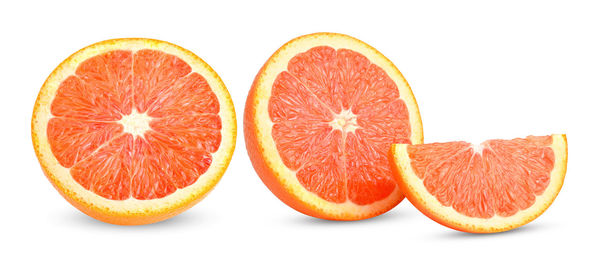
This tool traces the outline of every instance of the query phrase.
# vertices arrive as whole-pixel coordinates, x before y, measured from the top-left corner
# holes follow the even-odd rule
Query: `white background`
[[[229,3],[218,1],[147,1],[136,3],[102,0],[88,3],[49,1],[34,3],[7,1],[0,5],[1,134],[0,233],[0,262],[37,260],[128,262],[231,261],[377,262],[466,261],[538,262],[542,260],[597,261],[600,175],[599,133],[600,45],[600,7],[597,2],[569,1],[500,1],[496,4],[485,4],[480,1],[420,1],[413,3],[365,1],[329,3],[325,1],[264,2],[252,1]],[[320,31],[340,32],[354,36],[374,46],[396,64],[411,85],[421,110],[426,142],[453,140],[479,141],[484,139],[567,133],[569,145],[569,164],[563,190],[548,211],[532,223],[516,230],[498,234],[484,235],[465,234],[441,226],[421,214],[406,201],[385,215],[358,222],[333,222],[310,218],[285,206],[262,183],[252,168],[245,149],[241,118],[246,97],[253,78],[267,58],[284,43],[297,36]],[[30,137],[30,119],[35,99],[44,80],[61,61],[80,48],[102,40],[122,37],[144,37],[161,39],[183,46],[200,56],[220,74],[232,95],[238,117],[238,141],[232,162],[222,180],[206,199],[188,211],[172,219],[152,225],[127,227],[106,224],[86,216],[67,203],[53,188],[42,173],[33,150]]]

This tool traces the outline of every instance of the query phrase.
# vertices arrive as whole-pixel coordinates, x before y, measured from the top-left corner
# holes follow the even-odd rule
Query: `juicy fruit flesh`
[[[192,184],[207,170],[213,160],[211,154],[217,150],[221,141],[221,120],[219,116],[219,102],[203,76],[192,71],[187,63],[175,56],[159,51],[146,49],[137,51],[121,50],[110,51],[90,58],[81,63],[74,74],[68,77],[61,83],[51,106],[52,118],[48,121],[47,134],[52,152],[61,165],[69,169],[73,179],[85,188],[107,199],[120,200],[131,198],[144,200],[161,198]]]
[[[415,174],[422,180],[425,187],[442,205],[451,207],[458,212],[470,217],[489,218],[496,216],[509,217],[532,206],[536,202],[536,197],[542,194],[549,185],[551,173],[554,167],[554,152],[551,147],[553,140],[551,136],[530,136],[524,139],[502,140],[490,140],[478,145],[473,145],[466,142],[455,142],[414,145],[407,146],[407,151],[411,161],[411,166]]]
[[[297,55],[289,61],[287,71],[280,72],[274,82],[269,103],[269,114],[273,124],[272,135],[281,158],[287,167],[296,172],[296,177],[305,189],[330,202],[341,203],[348,201],[361,205],[369,204],[386,198],[393,192],[396,186],[388,160],[388,152],[391,143],[410,143],[410,124],[406,104],[401,99],[396,85],[386,72],[359,53],[348,49],[336,49],[326,46],[318,46]]]

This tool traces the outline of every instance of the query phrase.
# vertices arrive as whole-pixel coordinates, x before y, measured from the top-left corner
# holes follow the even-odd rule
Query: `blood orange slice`
[[[300,212],[320,218],[338,220],[356,220],[372,217],[388,211],[400,202],[403,197],[393,178],[388,158],[390,143],[422,143],[422,127],[418,108],[410,88],[400,72],[391,62],[375,49],[361,41],[345,35],[330,33],[317,33],[293,39],[275,52],[259,72],[251,89],[246,103],[244,126],[247,150],[256,171],[268,188],[282,201]]]
[[[42,87],[35,105],[32,121],[32,137],[35,150],[44,172],[56,189],[74,206],[96,219],[115,224],[143,224],[155,222],[174,216],[200,201],[217,183],[226,169],[235,146],[236,126],[234,109],[227,89],[217,74],[201,59],[185,49],[162,41],[146,39],[116,39],[93,44],[73,54],[54,70]]]
[[[477,146],[466,142],[453,142],[416,145],[396,144],[391,147],[391,154],[395,175],[404,193],[411,203],[426,215],[441,224],[457,230],[478,233],[486,233],[506,231],[527,224],[539,216],[549,207],[561,189],[566,171],[567,159],[567,143],[565,135],[553,135],[549,136],[530,136],[524,139],[502,140],[489,140]]]

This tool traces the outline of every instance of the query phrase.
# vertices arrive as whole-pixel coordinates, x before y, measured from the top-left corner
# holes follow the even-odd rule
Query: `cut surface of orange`
[[[52,72],[40,90],[34,109],[32,120],[32,137],[35,151],[45,174],[58,191],[72,204],[83,212],[97,219],[114,224],[145,224],[167,219],[187,209],[202,199],[218,182],[229,163],[235,145],[236,129],[235,113],[231,99],[225,86],[217,74],[203,61],[191,52],[170,43],[149,39],[113,39],[93,44],[71,55]]]
[[[259,72],[251,88],[246,104],[244,120],[244,130],[247,149],[255,169],[262,180],[271,191],[286,204],[303,213],[320,218],[336,220],[358,220],[382,214],[397,205],[404,198],[394,181],[388,158],[390,143],[422,143],[422,125],[417,105],[410,88],[399,70],[377,50],[361,41],[346,35],[331,33],[314,33],[291,40],[274,53]]]
[[[567,143],[565,135],[551,135],[549,136],[531,136],[509,140],[489,140],[477,145],[465,142],[452,142],[415,145],[397,144],[393,145],[390,152],[395,175],[404,193],[411,203],[427,216],[441,224],[460,231],[479,233],[487,233],[507,231],[529,223],[543,213],[555,199],[563,184],[567,163]]]

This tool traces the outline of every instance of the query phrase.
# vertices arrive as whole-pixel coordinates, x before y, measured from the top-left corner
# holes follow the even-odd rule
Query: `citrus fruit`
[[[527,224],[542,214],[556,198],[562,186],[566,172],[567,158],[567,143],[565,135],[553,135],[549,136],[531,136],[509,140],[489,140],[479,144],[471,144],[464,141],[415,145],[396,144],[391,147],[391,155],[395,174],[403,192],[412,204],[430,218],[441,224],[457,230],[476,233],[488,233],[506,231]]]
[[[46,176],[65,199],[83,212],[97,219],[114,224],[143,224],[156,222],[174,216],[200,201],[217,183],[226,169],[235,146],[236,123],[233,105],[225,85],[209,65],[191,52],[170,43],[148,39],[116,39],[96,43],[71,55],[52,72],[40,90],[34,109],[32,120],[32,138],[35,151]]]
[[[278,198],[291,207],[310,216],[334,220],[358,220],[382,214],[395,206],[404,198],[394,180],[388,158],[390,143],[422,143],[422,127],[419,112],[411,90],[401,73],[389,60],[371,46],[350,36],[333,33],[314,33],[291,40],[275,52],[258,73],[247,98],[244,119],[244,131],[247,149],[254,168],[264,183]]]

